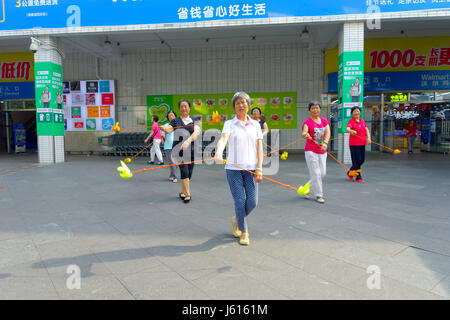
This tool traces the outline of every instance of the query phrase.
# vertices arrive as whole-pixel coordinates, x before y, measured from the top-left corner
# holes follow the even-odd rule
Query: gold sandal
[[[233,227],[233,233],[234,237],[239,238],[241,237],[242,232],[239,230],[237,222],[235,219],[235,218],[232,219]]]
[[[246,232],[242,232],[240,239],[240,244],[243,245],[249,245],[249,235],[248,231]]]

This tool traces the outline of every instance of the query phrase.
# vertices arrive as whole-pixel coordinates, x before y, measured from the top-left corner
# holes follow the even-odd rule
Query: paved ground
[[[168,168],[137,174],[130,180],[122,180],[115,171],[120,158],[70,156],[65,163],[49,166],[38,166],[36,156],[0,155],[0,299],[429,299],[450,299],[450,157],[439,154],[419,154],[409,155],[375,154],[369,156],[363,170],[367,184],[352,183],[346,179],[345,170],[329,157],[324,187],[326,203],[320,204],[300,198],[294,191],[270,182],[260,184],[260,203],[249,218],[251,246],[243,247],[231,236],[233,205],[222,165],[197,165],[192,179],[192,203],[185,204],[178,200],[179,185],[168,182]],[[309,178],[303,155],[290,155],[287,161],[282,161],[280,173],[272,178],[297,187]],[[78,265],[81,270],[81,289],[68,290],[69,265]],[[376,286],[376,274],[367,273],[368,266],[376,266],[381,274],[380,289],[368,290],[367,280]],[[138,158],[129,166],[133,169],[147,168],[146,159]]]

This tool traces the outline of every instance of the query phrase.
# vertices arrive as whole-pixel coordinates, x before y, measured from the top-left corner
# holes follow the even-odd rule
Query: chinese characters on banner
[[[0,54],[0,99],[6,99],[10,100],[15,99],[33,99],[35,94],[34,82],[34,57],[32,52],[25,52],[23,53],[10,53]]]
[[[240,17],[244,18],[267,17],[267,11],[266,3],[258,3],[250,4],[246,3],[242,4],[221,5],[216,7],[209,5],[202,7],[198,6],[184,7],[180,7],[177,12],[179,20],[196,19],[215,19],[229,17]]]
[[[50,6],[57,6],[58,4],[58,0],[16,0],[16,6],[17,8],[24,7],[31,7]]]
[[[374,50],[369,53],[370,59],[370,69],[382,69],[386,67],[394,68],[401,67],[407,68],[412,67],[427,67],[450,66],[450,47],[439,47],[437,48],[431,48],[429,55],[417,54],[415,50],[410,48],[403,51],[398,49],[392,51],[384,50]]]

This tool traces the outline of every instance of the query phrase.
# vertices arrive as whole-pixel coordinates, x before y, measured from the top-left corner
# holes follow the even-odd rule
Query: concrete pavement
[[[299,197],[295,191],[267,181],[259,185],[259,204],[249,217],[250,247],[242,247],[232,236],[233,203],[222,165],[196,165],[194,170],[191,203],[185,204],[177,198],[180,185],[168,182],[169,168],[135,174],[132,179],[124,180],[118,176],[119,157],[69,156],[65,163],[48,166],[39,166],[35,155],[0,155],[0,229],[0,299],[310,299],[450,299],[450,156],[438,154],[368,154],[363,170],[365,184],[351,183],[346,176],[344,169],[329,157],[324,185],[326,204],[321,204]],[[301,153],[280,162],[280,172],[271,178],[296,187],[308,181],[308,173],[304,157]],[[77,265],[81,270],[80,289],[68,289],[68,266]],[[137,158],[129,165],[133,170],[148,167],[146,158]],[[367,273],[369,266],[380,273],[380,289],[368,289],[367,281],[376,287],[377,273]]]

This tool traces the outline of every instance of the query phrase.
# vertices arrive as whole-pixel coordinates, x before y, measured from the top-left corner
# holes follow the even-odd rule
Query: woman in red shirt
[[[411,119],[403,131],[406,133],[407,140],[408,146],[408,154],[411,153],[413,153],[413,148],[414,142],[416,138],[418,129],[413,119]]]
[[[371,143],[370,133],[368,129],[364,120],[360,119],[361,111],[360,107],[353,107],[351,110],[352,117],[348,122],[346,131],[350,134],[349,143],[352,161],[352,166],[347,174],[353,182],[354,178],[348,174],[351,171],[357,170],[358,174],[356,177],[356,181],[361,183],[365,182],[361,175],[361,166],[365,160],[365,145]]]
[[[305,158],[310,174],[310,193],[318,203],[324,203],[322,181],[326,174],[326,168],[327,148],[331,134],[329,124],[327,119],[320,117],[321,106],[318,101],[311,101],[308,106],[308,109],[311,117],[304,121],[302,133],[303,138],[307,139],[305,147]],[[310,199],[309,194],[304,197]]]

